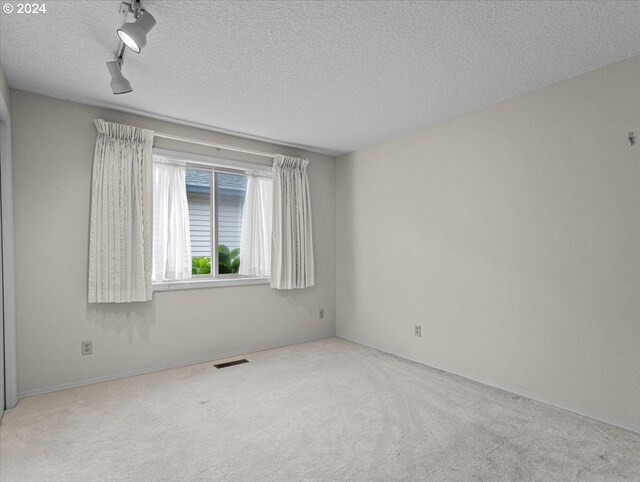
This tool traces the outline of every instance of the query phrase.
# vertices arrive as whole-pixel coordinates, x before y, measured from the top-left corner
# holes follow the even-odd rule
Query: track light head
[[[146,11],[141,11],[135,22],[125,22],[117,31],[118,34],[123,43],[134,52],[139,53],[146,44],[146,37],[149,31],[156,25],[156,21],[152,15]]]
[[[114,94],[122,94],[130,92],[133,90],[129,81],[122,75],[120,61],[110,61],[105,63],[108,68],[111,75],[111,81],[110,85]]]

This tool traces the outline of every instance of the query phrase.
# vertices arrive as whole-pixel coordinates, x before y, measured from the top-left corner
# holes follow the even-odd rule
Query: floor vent
[[[248,360],[244,359],[239,359],[241,360],[236,360],[228,362],[218,364],[214,364],[214,366],[218,369],[225,368],[231,366],[247,363],[248,363]]]

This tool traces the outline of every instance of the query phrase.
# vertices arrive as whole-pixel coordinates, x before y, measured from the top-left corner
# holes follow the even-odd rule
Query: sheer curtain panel
[[[307,171],[308,160],[279,155],[275,156],[273,168],[273,211],[272,234],[271,271],[271,287],[278,289],[288,289],[305,288],[314,285],[314,265],[312,235],[312,225],[310,195]]]
[[[242,219],[239,274],[244,275],[269,277],[270,273],[271,253],[271,228],[273,205],[273,179],[267,174],[256,171],[246,171],[247,184]]]
[[[190,279],[192,275],[189,212],[185,179],[185,168],[184,164],[167,161],[154,162],[153,169],[153,223],[154,235],[153,258],[153,270],[152,279],[154,283]]]
[[[153,131],[99,120],[94,120],[98,133],[94,154],[92,181],[88,286],[88,302],[94,303],[149,301],[152,297],[152,282],[151,234],[152,220],[151,206],[152,200],[152,155]]]

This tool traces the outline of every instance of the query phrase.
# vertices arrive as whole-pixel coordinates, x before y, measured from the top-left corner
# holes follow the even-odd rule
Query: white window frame
[[[153,283],[153,291],[163,291],[250,285],[270,284],[270,277],[262,277],[233,274],[218,275],[218,262],[217,207],[216,203],[217,195],[217,183],[216,172],[227,172],[231,174],[239,174],[246,175],[246,171],[262,171],[272,173],[272,168],[270,166],[182,152],[178,151],[154,148],[153,155],[172,160],[185,162],[195,167],[204,167],[212,170],[212,188],[211,192],[212,214],[212,237],[211,242],[212,272],[211,276],[205,275],[195,275],[192,279],[179,281],[166,281],[159,283]]]

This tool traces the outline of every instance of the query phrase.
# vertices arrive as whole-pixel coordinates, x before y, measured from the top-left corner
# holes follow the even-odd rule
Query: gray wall
[[[8,113],[10,109],[10,90],[5,78],[2,69],[0,65],[0,98],[1,98],[0,102],[3,102],[6,109]],[[5,115],[4,108],[1,115],[0,113],[0,120],[4,120],[4,113]]]
[[[4,352],[4,294],[3,271],[3,265],[2,252],[0,251],[0,420],[2,416],[5,408],[5,383]],[[9,90],[5,80],[1,66],[0,68],[0,129],[4,130],[5,126],[5,122],[10,122],[9,107]],[[3,144],[4,140],[0,137],[0,161],[4,156],[4,148]],[[2,249],[2,225],[0,222],[0,250]],[[0,210],[2,210],[2,200],[1,198],[2,188],[0,184]]]
[[[10,100],[10,92],[0,65],[0,145],[1,175],[2,233],[1,240],[2,250],[0,263],[2,267],[2,287],[1,291],[2,305],[2,318],[0,340],[0,396],[3,400],[2,407],[13,408],[17,402],[16,355],[15,302],[14,261],[13,214],[12,170],[11,127]]]
[[[640,144],[630,148],[626,138],[629,130],[640,134],[640,56],[464,116],[337,158],[337,335],[427,363],[515,389],[567,407],[640,428]],[[422,338],[412,336],[414,324],[422,324]]]
[[[241,243],[242,215],[244,203],[244,197],[222,195],[218,195],[218,211],[219,223],[218,230],[219,244],[224,245],[231,249],[239,248]]]
[[[335,158],[200,130],[142,117],[11,90],[13,132],[18,348],[18,392],[28,394],[56,386],[212,358],[335,335]],[[314,243],[317,270],[315,287],[303,291],[279,292],[262,285],[161,292],[155,293],[153,302],[124,305],[87,305],[87,268],[91,172],[96,133],[92,121],[96,118],[125,123],[176,135],[310,158],[309,173],[313,205]],[[207,154],[212,152],[206,148],[166,141],[158,144],[161,148]],[[269,165],[269,159],[235,153],[227,157]],[[92,339],[94,355],[81,357],[80,341]],[[326,319],[318,320],[318,307],[325,307]]]
[[[193,193],[187,192],[189,208],[189,217],[192,257],[207,256],[211,256],[211,226],[212,222],[211,215],[211,202],[209,193]]]
[[[192,257],[203,256],[211,256],[211,204],[209,194],[186,192],[189,204],[189,213]],[[227,196],[218,194],[219,244],[224,245],[231,249],[239,248],[241,240],[242,216],[244,201],[244,197],[234,196]]]

